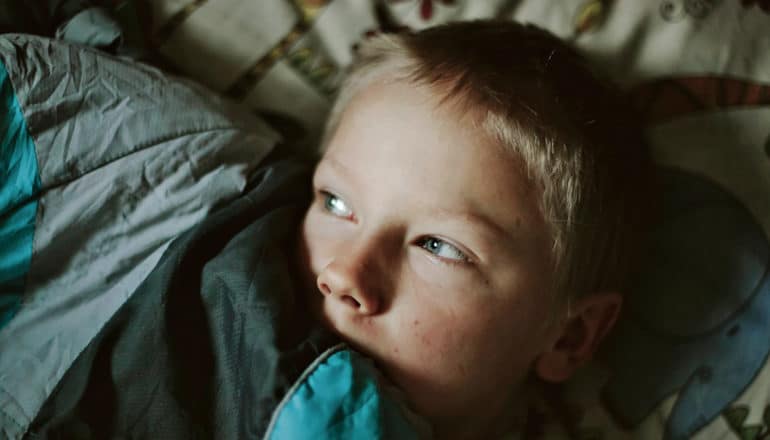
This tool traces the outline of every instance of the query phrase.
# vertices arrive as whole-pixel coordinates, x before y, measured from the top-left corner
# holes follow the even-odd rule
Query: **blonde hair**
[[[489,135],[507,150],[521,158],[530,180],[539,191],[541,212],[551,229],[554,290],[566,301],[597,291],[624,291],[644,230],[650,183],[649,160],[639,127],[618,93],[606,82],[597,79],[574,49],[542,29],[506,21],[476,21],[449,24],[414,33],[383,34],[370,38],[359,47],[357,56],[332,108],[322,142],[322,149],[329,142],[347,105],[356,93],[376,81],[406,81],[430,87],[481,115],[479,122]]]

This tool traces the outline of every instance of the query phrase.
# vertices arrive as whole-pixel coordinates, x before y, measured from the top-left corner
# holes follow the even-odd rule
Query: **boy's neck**
[[[457,440],[498,439],[507,434],[520,432],[525,425],[528,405],[531,390],[529,386],[523,385],[513,392],[507,402],[500,411],[493,411],[491,407],[481,408],[478,413],[461,417],[455,417],[439,421],[433,425],[433,437],[437,439]]]

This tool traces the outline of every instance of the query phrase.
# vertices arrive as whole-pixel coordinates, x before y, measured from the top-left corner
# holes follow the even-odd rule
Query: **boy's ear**
[[[565,381],[571,377],[575,370],[590,360],[604,338],[613,327],[619,315],[622,303],[622,296],[615,292],[591,294],[573,305],[569,319],[557,329],[559,333],[554,344],[539,355],[534,364],[534,371],[537,376],[544,381],[556,383]]]

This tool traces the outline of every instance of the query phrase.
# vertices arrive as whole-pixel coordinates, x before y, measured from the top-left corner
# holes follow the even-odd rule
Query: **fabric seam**
[[[22,433],[26,432],[27,428],[25,428],[23,424],[19,422],[16,418],[0,407],[0,413],[5,417],[16,425],[22,432]],[[0,384],[0,391],[4,394],[11,397],[14,401],[13,395],[10,393]]]

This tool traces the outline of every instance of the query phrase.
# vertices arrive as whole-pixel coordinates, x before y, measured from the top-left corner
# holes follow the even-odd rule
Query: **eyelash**
[[[467,265],[471,261],[466,253],[453,244],[434,236],[423,236],[413,243],[418,246],[436,258],[441,262],[448,265],[455,266]],[[355,216],[350,208],[346,206],[351,212],[349,216],[344,216],[333,213],[330,207],[330,202],[332,198],[340,201],[346,205],[343,199],[332,193],[326,190],[319,190],[318,193],[321,197],[322,209],[331,215],[346,220],[355,220]],[[461,258],[454,259],[440,256],[429,249],[428,245],[431,241],[440,243],[451,247],[459,254]]]

